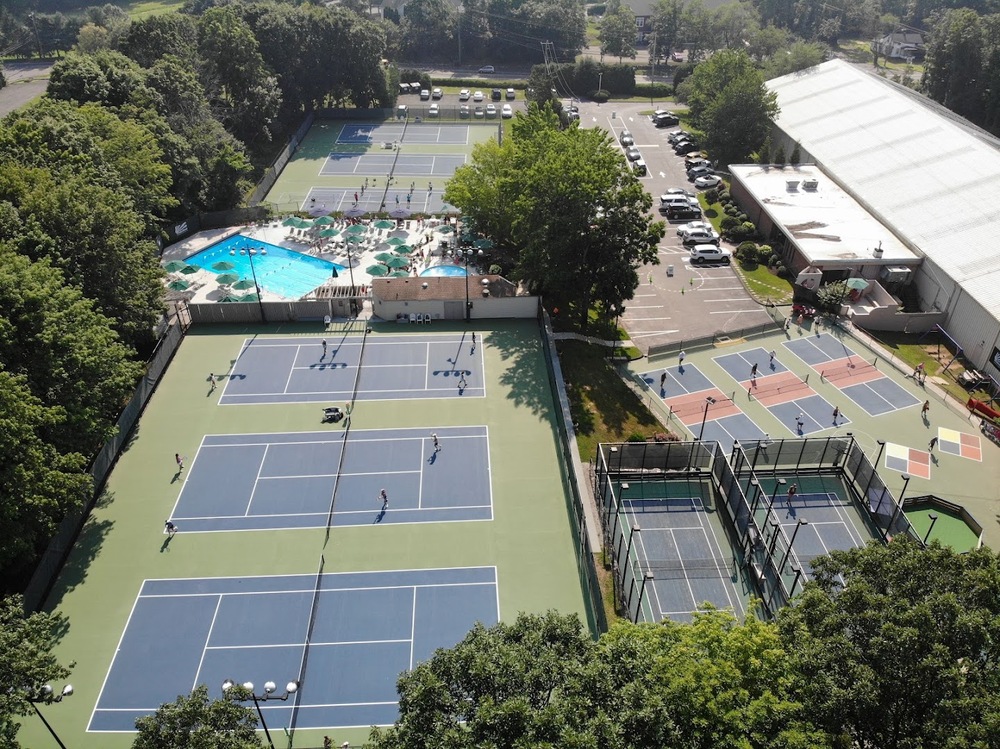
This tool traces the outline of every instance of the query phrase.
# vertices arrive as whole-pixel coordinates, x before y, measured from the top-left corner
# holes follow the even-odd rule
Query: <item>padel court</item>
[[[362,175],[387,174],[391,171],[395,177],[425,176],[451,176],[458,167],[466,164],[466,156],[462,154],[398,154],[391,152],[362,154],[338,152],[331,152],[320,169],[319,176]]]
[[[259,703],[272,732],[280,733],[283,727],[312,728],[383,725],[392,723],[398,715],[396,681],[400,673],[429,658],[437,648],[455,646],[477,621],[489,627],[500,621],[496,567],[465,567],[461,568],[268,576],[145,580],[136,599],[89,724],[88,731],[134,731],[136,719],[205,683],[211,698],[220,698],[222,681],[252,682],[260,694],[266,681],[277,681],[279,695],[287,682],[300,681],[299,690],[287,701],[270,700]]]
[[[219,401],[220,405],[264,404],[464,397],[485,397],[484,366],[480,341],[473,345],[471,336],[463,334],[442,334],[427,336],[380,336],[366,340],[361,336],[333,335],[325,339],[320,337],[247,339],[229,374]],[[328,342],[324,352],[322,341]]]
[[[185,474],[185,483],[170,518],[182,533],[195,532],[261,530],[431,522],[492,520],[492,501],[487,427],[437,427],[440,450],[435,452],[431,429],[341,430],[302,433],[207,435]],[[385,508],[379,492],[385,488],[389,503]]]
[[[785,342],[781,344],[817,372],[822,380],[835,386],[871,416],[897,411],[919,404],[919,400],[900,385],[882,374],[877,368],[875,360],[867,361],[837,338],[826,333]]]
[[[666,618],[678,621],[690,621],[694,612],[704,601],[743,616],[749,587],[741,578],[738,561],[721,532],[711,525],[701,497],[670,497],[672,493],[664,482],[640,482],[622,485],[620,489],[620,509],[617,528],[620,538],[615,547],[620,567],[639,571],[632,579],[642,581],[644,571],[651,574],[637,590],[633,590],[628,603],[631,613],[641,609],[643,620],[656,622]]]
[[[470,141],[470,126],[457,124],[453,125],[409,122],[395,122],[391,123],[368,123],[344,124],[338,136],[336,143],[357,145],[381,142],[401,141],[408,144],[431,145],[437,144],[458,145],[467,145]]]

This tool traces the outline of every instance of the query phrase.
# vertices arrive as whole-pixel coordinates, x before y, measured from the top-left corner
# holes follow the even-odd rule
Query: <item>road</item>
[[[5,63],[4,72],[8,85],[0,90],[0,117],[16,110],[45,93],[52,65],[50,61],[39,62]]]

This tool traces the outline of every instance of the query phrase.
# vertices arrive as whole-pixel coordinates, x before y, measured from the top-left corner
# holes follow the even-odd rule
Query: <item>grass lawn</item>
[[[869,42],[864,40],[850,40],[846,39],[839,41],[837,52],[852,63],[859,64],[872,64],[872,55]],[[902,60],[887,60],[880,58],[879,69],[895,74],[904,74],[908,72],[916,79],[924,73],[924,66],[919,63],[908,63]]]
[[[785,304],[792,302],[793,288],[789,281],[774,274],[765,266],[758,264],[750,264],[746,266],[741,262],[737,262],[734,266],[737,272],[743,279],[749,291],[757,298],[761,300],[769,300],[776,304]]]
[[[625,383],[605,359],[608,353],[606,348],[577,341],[566,340],[558,342],[558,351],[576,428],[578,445],[581,460],[588,461],[592,459],[600,442],[621,442],[636,434],[646,438],[666,430],[649,411],[642,401]]]
[[[133,20],[140,19],[155,15],[178,11],[182,6],[185,0],[137,0],[126,5],[125,9]]]

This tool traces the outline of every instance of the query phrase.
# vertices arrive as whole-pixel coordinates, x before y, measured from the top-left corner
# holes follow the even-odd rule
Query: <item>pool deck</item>
[[[199,232],[165,248],[161,256],[161,263],[185,259],[219,242],[238,234],[346,266],[349,261],[346,252],[342,250],[332,252],[315,250],[301,240],[292,239],[288,227],[281,226],[281,219],[277,219],[263,226],[243,225]],[[430,267],[453,264],[444,256],[440,246],[440,240],[448,240],[450,247],[453,234],[443,234],[436,230],[437,223],[408,220],[399,223],[409,231],[410,245],[420,248],[411,254],[414,263],[412,275],[417,276]],[[371,241],[359,251],[352,251],[350,261],[353,266],[353,279],[356,286],[370,286],[373,276],[364,269],[379,263],[374,256],[390,250],[379,244],[387,239],[391,230],[370,230]],[[192,291],[186,293],[192,303],[214,302],[225,292],[214,280],[216,274],[205,269],[186,276],[168,275],[167,282],[178,277],[192,282]],[[342,274],[339,278],[329,280],[325,285],[350,287],[352,274]],[[262,296],[264,301],[288,301],[283,297],[265,290]]]

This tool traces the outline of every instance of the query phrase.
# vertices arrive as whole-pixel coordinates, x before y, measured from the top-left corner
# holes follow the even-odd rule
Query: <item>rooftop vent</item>
[[[799,183],[799,180],[786,180],[786,187],[787,191],[797,191]]]
[[[807,179],[802,181],[802,186],[804,190],[815,191],[818,186],[818,179]]]

